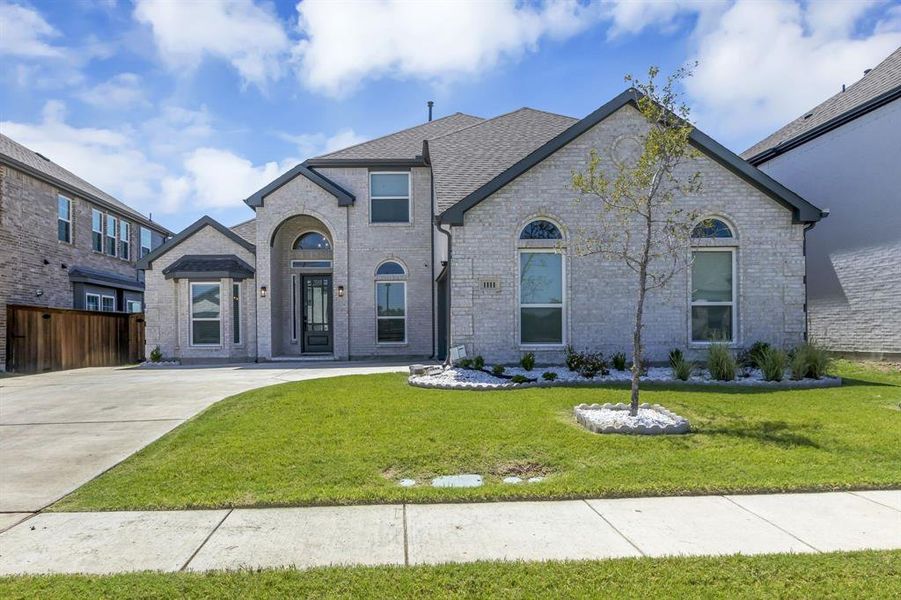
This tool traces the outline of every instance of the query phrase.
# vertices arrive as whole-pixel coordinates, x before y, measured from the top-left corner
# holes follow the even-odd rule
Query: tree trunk
[[[643,352],[642,341],[642,331],[643,309],[647,287],[647,269],[649,260],[652,237],[652,225],[651,208],[652,202],[649,198],[647,207],[645,241],[639,266],[639,293],[636,311],[635,326],[633,338],[633,363],[631,373],[631,395],[630,412],[631,416],[637,416],[639,405],[639,381],[641,373]]]

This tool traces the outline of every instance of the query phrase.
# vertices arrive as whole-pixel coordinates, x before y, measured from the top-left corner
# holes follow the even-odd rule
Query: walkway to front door
[[[301,313],[302,332],[301,339],[301,353],[306,354],[314,354],[331,353],[333,349],[332,304],[331,296],[332,292],[332,275],[303,275],[300,282],[302,302],[300,307]]]

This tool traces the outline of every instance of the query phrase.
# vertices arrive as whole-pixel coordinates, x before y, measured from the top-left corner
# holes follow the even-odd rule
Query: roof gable
[[[265,197],[271,194],[298,176],[304,177],[335,197],[339,206],[351,206],[355,200],[354,195],[324,176],[310,168],[306,162],[296,166],[244,200],[246,204],[254,209],[263,206]]]
[[[585,133],[621,108],[629,104],[637,108],[640,94],[636,89],[630,88],[533,151],[440,214],[440,222],[452,225],[463,225],[466,212],[573,140]],[[690,138],[691,143],[702,152],[793,212],[795,222],[815,222],[824,216],[822,211],[753,166],[699,130],[694,128]]]
[[[165,242],[150,253],[138,261],[136,267],[139,269],[152,269],[152,265],[153,261],[170,251],[205,227],[211,227],[232,241],[244,248],[248,251],[255,254],[255,245],[244,239],[228,228],[209,216],[205,215]]]

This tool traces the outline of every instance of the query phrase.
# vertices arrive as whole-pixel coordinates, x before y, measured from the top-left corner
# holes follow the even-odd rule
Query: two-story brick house
[[[576,198],[571,185],[572,170],[583,169],[592,148],[608,156],[630,146],[648,125],[637,109],[635,91],[629,89],[581,120],[526,108],[488,119],[458,113],[304,162],[246,199],[256,218],[230,229],[205,216],[138,263],[146,272],[146,347],[159,346],[165,356],[191,361],[273,360],[306,356],[343,358],[444,356],[449,346],[459,345],[492,361],[513,361],[530,351],[542,362],[561,361],[566,344],[608,352],[629,351],[636,281],[621,264],[572,252],[580,226],[597,222],[597,208]],[[780,345],[797,344],[805,335],[804,235],[808,226],[822,217],[822,212],[696,129],[690,140],[701,153],[687,168],[703,173],[704,192],[681,201],[705,217],[685,251],[694,255],[694,265],[649,299],[645,309],[649,359],[662,360],[673,346],[697,355],[714,339],[739,347],[761,340]]]
[[[15,304],[103,311],[142,312],[144,283],[136,268],[136,262],[161,244],[172,233],[163,227],[43,156],[0,133],[0,368],[5,368],[7,341],[7,304]]]

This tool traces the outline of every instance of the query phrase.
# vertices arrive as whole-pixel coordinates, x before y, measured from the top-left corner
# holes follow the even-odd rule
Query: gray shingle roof
[[[317,159],[413,159],[417,156],[422,154],[422,144],[425,139],[446,134],[474,124],[483,120],[482,118],[457,112],[451,115],[428,122],[359,144],[317,157]]]
[[[438,212],[445,210],[578,121],[574,118],[528,108],[523,108],[444,135],[428,138],[428,149],[433,174]]]
[[[71,188],[74,192],[82,194],[86,199],[98,201],[102,204],[106,204],[109,208],[166,234],[171,235],[170,231],[158,224],[151,222],[148,218],[119,200],[96,187],[55,163],[12,139],[6,135],[0,134],[0,162],[4,162],[15,168],[24,168],[36,177],[45,178],[51,183],[58,183]]]
[[[186,255],[181,257],[162,271],[166,279],[173,279],[197,277],[212,277],[219,278],[228,277],[234,279],[244,279],[253,277],[255,269],[235,255]]]
[[[760,154],[799,137],[828,122],[854,110],[901,85],[901,46],[888,57],[858,81],[792,121],[740,154],[744,159],[751,159]]]

